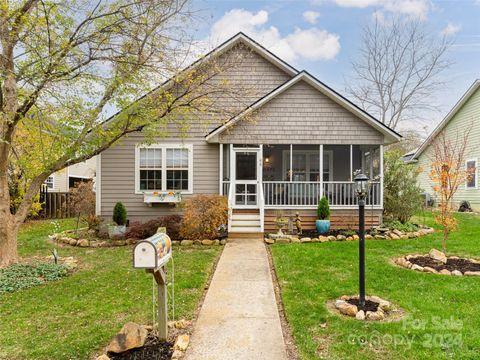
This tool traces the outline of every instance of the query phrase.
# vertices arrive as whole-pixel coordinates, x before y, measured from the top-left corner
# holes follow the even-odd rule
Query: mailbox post
[[[155,235],[139,242],[135,246],[133,252],[133,268],[145,269],[147,273],[152,273],[157,284],[158,304],[158,331],[160,340],[167,340],[168,334],[168,321],[167,316],[168,312],[167,301],[167,282],[165,270],[165,266],[172,256],[172,249],[171,240],[167,234],[165,228],[159,228]]]

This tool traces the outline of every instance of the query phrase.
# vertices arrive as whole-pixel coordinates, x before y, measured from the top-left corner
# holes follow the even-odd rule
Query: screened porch
[[[220,144],[221,162],[221,193],[226,196],[237,205],[244,206],[263,206],[267,208],[310,207],[316,207],[320,198],[325,195],[332,207],[352,207],[357,205],[357,200],[355,196],[353,178],[356,171],[365,173],[371,180],[370,190],[367,199],[367,206],[382,207],[382,189],[381,172],[383,159],[381,145],[298,145],[284,144],[242,145]],[[234,188],[229,187],[233,182]]]

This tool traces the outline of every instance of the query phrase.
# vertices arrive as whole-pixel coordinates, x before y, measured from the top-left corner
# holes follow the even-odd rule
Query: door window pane
[[[253,152],[236,152],[236,180],[257,180],[257,154]]]

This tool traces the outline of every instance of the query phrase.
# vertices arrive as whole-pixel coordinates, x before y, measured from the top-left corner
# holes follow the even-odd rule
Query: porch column
[[[226,195],[224,194],[223,193],[223,144],[220,144],[219,147],[219,194],[222,195]]]
[[[324,197],[323,196],[323,145],[322,143],[319,147],[319,153],[320,151],[319,160],[320,164],[319,165],[319,170],[320,188],[320,198]]]
[[[384,169],[383,162],[383,145],[380,145],[380,205],[383,210],[383,196],[384,184],[383,167]]]

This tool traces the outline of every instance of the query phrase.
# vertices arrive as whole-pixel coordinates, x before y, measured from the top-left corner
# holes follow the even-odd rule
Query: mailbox
[[[170,259],[172,255],[172,246],[170,237],[165,232],[158,232],[158,233],[148,238],[137,243],[135,246],[133,254],[133,268],[156,269],[163,267]]]

